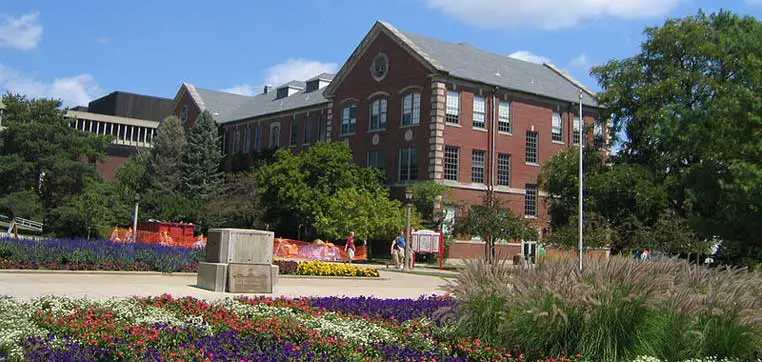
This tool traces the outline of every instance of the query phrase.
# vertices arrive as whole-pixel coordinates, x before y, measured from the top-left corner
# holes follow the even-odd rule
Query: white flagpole
[[[579,219],[579,266],[581,272],[583,269],[583,163],[584,123],[582,101],[582,89],[579,92],[579,144],[579,214],[578,221]]]

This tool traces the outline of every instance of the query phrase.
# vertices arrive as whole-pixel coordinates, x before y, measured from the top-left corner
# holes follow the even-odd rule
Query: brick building
[[[600,118],[593,92],[552,64],[535,64],[480,50],[464,43],[450,43],[398,30],[387,23],[377,21],[336,75],[324,74],[305,81],[294,80],[273,89],[266,87],[260,95],[249,97],[201,89],[184,83],[175,99],[173,113],[186,121],[194,119],[202,109],[209,109],[222,128],[225,154],[244,159],[254,152],[267,148],[290,147],[296,151],[322,140],[348,142],[358,165],[383,169],[394,196],[401,197],[405,187],[412,183],[430,180],[449,186],[452,201],[461,204],[478,204],[490,185],[515,213],[535,221],[541,231],[546,226],[547,214],[537,180],[541,165],[555,154],[579,141],[579,100],[582,95],[584,125],[591,144],[606,150],[608,126]],[[459,256],[476,255],[484,250],[478,241],[464,241],[450,248]],[[505,253],[517,253],[522,244],[504,244]],[[448,206],[445,218],[453,218],[456,210]]]

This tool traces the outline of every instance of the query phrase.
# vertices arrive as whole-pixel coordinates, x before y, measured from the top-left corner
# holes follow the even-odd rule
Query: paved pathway
[[[159,295],[167,293],[177,296],[193,296],[198,298],[211,299],[225,298],[234,295],[229,293],[216,293],[195,287],[196,281],[196,274],[184,274],[164,275],[157,273],[125,273],[51,272],[0,272],[0,294],[20,298],[29,298],[46,295],[95,298]],[[439,294],[443,293],[441,287],[448,282],[441,277],[394,272],[381,271],[381,279],[329,279],[280,277],[272,295],[292,297],[307,296],[373,296],[387,298],[415,298],[422,295]]]

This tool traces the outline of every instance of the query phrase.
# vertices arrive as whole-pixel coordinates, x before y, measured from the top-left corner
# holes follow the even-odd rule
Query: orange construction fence
[[[283,259],[302,259],[328,261],[335,261],[348,260],[348,253],[344,251],[344,246],[336,245],[332,243],[318,240],[314,242],[307,242],[289,239],[277,238],[274,241],[274,256]],[[367,250],[367,246],[356,246],[355,254],[353,260],[367,260],[368,255]]]

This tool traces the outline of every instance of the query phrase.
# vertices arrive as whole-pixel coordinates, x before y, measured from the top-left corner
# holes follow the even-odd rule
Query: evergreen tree
[[[212,116],[208,111],[204,111],[198,118],[192,129],[182,157],[182,189],[189,199],[204,199],[213,193],[221,184],[223,180],[223,174],[220,170],[220,164],[222,159],[220,139],[217,126]]]
[[[184,131],[180,119],[174,116],[168,116],[159,125],[150,157],[148,167],[148,185],[152,191],[162,194],[170,194],[179,191],[182,184],[182,177],[181,160],[186,143]]]

